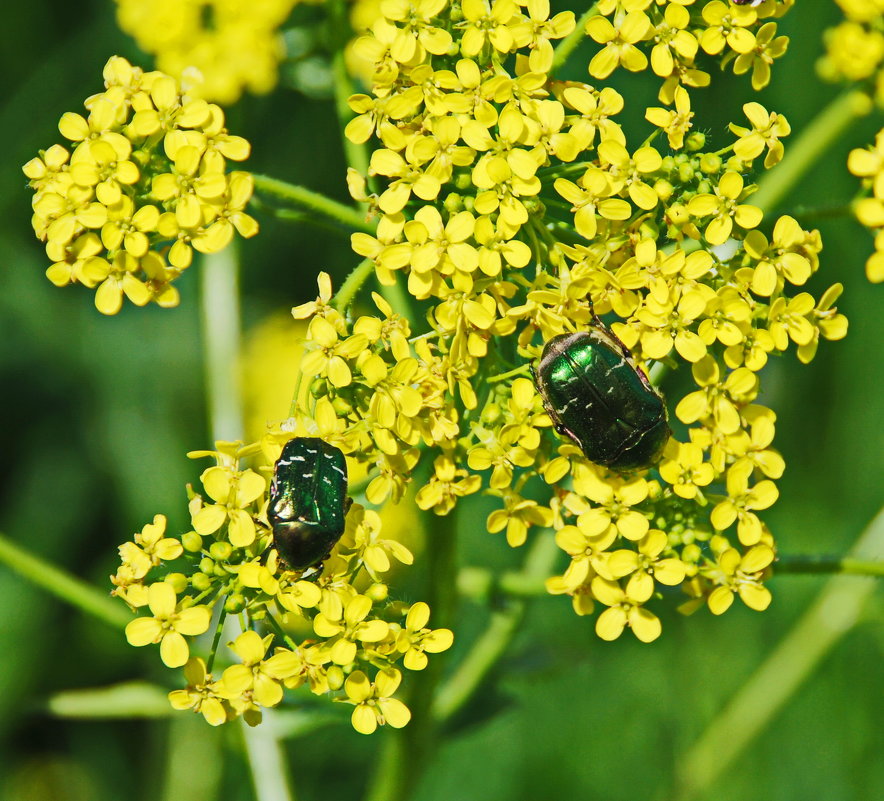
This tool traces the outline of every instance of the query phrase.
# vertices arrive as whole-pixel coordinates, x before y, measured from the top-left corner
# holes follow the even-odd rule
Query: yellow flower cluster
[[[875,251],[868,259],[866,265],[866,273],[869,280],[875,283],[884,282],[884,130],[878,132],[874,146],[863,149],[855,149],[848,155],[848,168],[851,173],[863,180],[863,186],[867,195],[855,203],[854,212],[859,222],[875,233]]]
[[[315,695],[325,695],[353,705],[352,722],[358,732],[371,733],[379,725],[404,726],[411,716],[405,704],[392,697],[401,680],[400,665],[411,671],[424,669],[428,655],[448,649],[454,640],[450,629],[428,629],[430,610],[425,603],[404,604],[391,599],[380,575],[391,569],[393,560],[410,565],[413,555],[399,542],[381,537],[380,515],[354,503],[348,512],[345,533],[324,565],[297,571],[289,570],[271,547],[272,534],[267,518],[267,477],[290,434],[275,430],[253,445],[218,442],[216,451],[190,453],[191,458],[212,457],[216,463],[201,474],[204,495],[190,493],[191,529],[180,536],[167,535],[165,518],[160,515],[120,548],[121,565],[112,579],[114,593],[140,614],[126,628],[127,639],[134,647],[159,643],[161,660],[169,667],[184,667],[188,686],[169,695],[173,707],[199,712],[214,726],[241,716],[252,726],[261,720],[261,710],[280,704],[286,691],[305,686]],[[191,639],[206,632],[214,619],[217,635],[209,661],[191,654]],[[229,658],[215,652],[227,616],[239,616],[243,631],[228,644]],[[215,660],[227,663],[217,676],[212,673]]]
[[[78,282],[95,291],[95,306],[104,314],[117,314],[125,297],[139,307],[153,301],[164,307],[175,306],[180,298],[172,282],[190,265],[193,251],[217,253],[231,241],[235,231],[248,238],[257,232],[257,223],[243,211],[252,193],[252,177],[244,171],[225,172],[227,160],[241,161],[249,156],[249,142],[226,131],[223,112],[218,106],[185,97],[174,79],[160,72],[144,72],[119,57],[112,57],[104,67],[105,91],[86,99],[87,116],[69,112],[60,119],[59,131],[73,146],[53,145],[23,167],[34,191],[32,223],[37,237],[44,242],[51,263],[46,276],[58,287]]]
[[[823,79],[835,82],[845,81],[863,85],[879,105],[884,104],[884,6],[875,0],[835,0],[846,17],[838,25],[825,31],[824,36],[826,51],[818,63],[818,72]]]
[[[658,98],[666,104],[672,104],[678,87],[700,87],[709,85],[710,75],[695,63],[699,52],[716,57],[723,68],[732,63],[735,75],[751,72],[751,84],[758,91],[770,82],[770,65],[787,51],[788,38],[776,35],[777,27],[775,22],[758,23],[762,20],[781,17],[793,4],[794,0],[778,3],[772,0],[749,4],[738,4],[717,0],[702,4],[690,2],[652,2],[648,0],[602,0],[597,6],[598,15],[590,17],[586,23],[586,34],[603,47],[589,62],[589,75],[600,80],[605,79],[619,66],[636,73],[650,67],[654,74],[664,80]]]
[[[832,306],[841,289],[836,285],[817,302],[807,292],[791,293],[819,268],[820,235],[783,216],[764,234],[762,210],[747,202],[755,187],[743,177],[761,154],[769,167],[781,159],[788,122],[754,102],[743,107],[752,127],[732,126],[737,142],[719,153],[703,152],[706,138],[692,129],[689,89],[709,79],[693,62],[700,49],[765,84],[768,64],[786,45],[762,19],[782,14],[789,5],[766,0],[761,5],[602,2],[586,21],[586,33],[601,46],[588,67],[593,78],[604,78],[618,66],[652,70],[664,80],[659,107],[645,113],[658,132],[634,149],[616,118],[626,101],[611,87],[552,80],[557,42],[576,31],[572,12],[552,15],[546,0],[467,0],[453,7],[444,0],[386,1],[380,4],[381,17],[353,44],[353,55],[373,64],[371,92],[353,96],[347,135],[355,144],[373,143],[369,171],[380,187],[369,196],[363,176],[349,175],[352,194],[379,214],[375,235],[353,234],[353,250],[373,262],[382,285],[404,281],[410,294],[427,306],[428,329],[418,332],[377,295],[378,315],[351,318],[334,304],[328,278],[321,277],[319,299],[293,311],[309,323],[302,370],[310,389],[301,395],[296,419],[370,470],[369,502],[400,499],[420,460],[432,461],[432,474],[415,495],[420,508],[448,515],[463,497],[483,490],[501,502],[486,524],[519,547],[535,528],[552,527],[571,565],[547,584],[550,592],[569,595],[580,615],[601,604],[597,633],[612,640],[628,627],[645,642],[660,635],[660,621],[648,607],[665,587],[676,585],[721,614],[737,593],[751,608],[764,609],[771,598],[761,583],[775,555],[772,537],[757,514],[774,504],[784,460],[772,449],[775,414],[757,403],[760,371],[769,357],[795,347],[802,362],[813,358],[819,339],[844,337],[847,322]],[[599,324],[600,315],[643,367],[690,365],[696,388],[672,405],[686,435],[670,442],[659,465],[621,473],[592,464],[573,443],[557,438],[528,372],[550,337]],[[672,154],[652,145],[663,131]]]
[[[246,0],[116,0],[118,24],[123,31],[133,36],[141,49],[154,56],[159,69],[181,80],[190,95],[229,105],[237,101],[244,91],[264,95],[276,87],[279,65],[285,54],[284,41],[278,30],[300,0],[267,0],[257,3]]]

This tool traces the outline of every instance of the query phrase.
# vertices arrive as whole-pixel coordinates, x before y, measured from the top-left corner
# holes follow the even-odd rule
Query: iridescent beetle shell
[[[297,437],[286,442],[279,459],[276,463],[269,496],[268,517],[273,533],[273,543],[283,560],[293,569],[303,569],[319,563],[326,558],[344,532],[346,512],[351,503],[347,495],[347,470],[345,456],[339,449],[319,438]]]
[[[558,433],[570,438],[591,461],[620,471],[648,466],[657,460],[671,434],[664,400],[621,342],[600,323],[588,331],[556,336],[546,343],[537,367],[532,369],[535,383]]]

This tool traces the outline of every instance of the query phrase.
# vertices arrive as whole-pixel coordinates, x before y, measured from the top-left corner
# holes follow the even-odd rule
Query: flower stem
[[[366,221],[364,213],[309,189],[267,176],[257,174],[253,176],[256,190],[307,209],[339,223],[350,229],[374,234],[375,227]]]
[[[506,372],[486,378],[486,383],[494,383],[504,381],[513,377],[530,374],[530,364],[523,364]]]
[[[22,548],[4,536],[0,534],[0,563],[5,564],[20,576],[65,602],[117,629],[123,629],[132,619],[132,615],[120,602],[109,597],[106,592],[100,590]]]
[[[267,709],[263,711],[263,722],[253,728],[242,722],[242,729],[246,752],[252,775],[256,801],[295,801],[295,797],[289,781],[285,754],[281,741],[276,735],[273,724],[274,710]]]
[[[555,47],[553,62],[550,72],[550,76],[560,67],[564,64],[571,54],[586,36],[585,27],[587,21],[598,13],[598,3],[595,3],[587,9],[577,21],[574,30]]]
[[[230,247],[223,251],[204,258],[201,273],[201,300],[203,344],[206,366],[206,387],[210,434],[213,439],[240,440],[243,435],[243,417],[238,369],[240,364],[241,330],[237,250]],[[262,724],[254,728],[242,723],[246,755],[251,770],[256,801],[293,801],[294,797],[289,780],[284,751],[273,727],[273,710],[264,710]],[[225,615],[223,609],[211,648],[213,656],[222,632]]]
[[[203,257],[200,274],[201,280],[200,304],[203,345],[205,356],[206,394],[209,428],[213,440],[240,440],[244,434],[239,375],[239,362],[241,336],[237,248],[232,245],[221,252]]]
[[[673,801],[710,797],[710,788],[734,763],[742,752],[765,728],[805,681],[823,658],[861,618],[864,607],[879,585],[873,580],[838,574],[827,582],[813,603],[792,629],[710,724],[697,741],[678,762],[675,790],[665,797]],[[884,508],[866,528],[853,547],[849,560],[879,565],[884,554]]]
[[[786,146],[786,154],[781,163],[761,177],[758,183],[758,191],[751,196],[751,203],[767,211],[774,210],[827,149],[860,117],[871,112],[871,102],[866,94],[858,90],[850,90],[837,97],[815,117],[791,146]]]
[[[780,555],[774,565],[774,574],[810,574],[833,573],[852,575],[875,576],[884,576],[884,560],[875,560],[855,558],[849,556],[823,555]]]
[[[433,709],[433,716],[439,726],[449,720],[468,703],[506,652],[512,640],[518,631],[527,609],[527,602],[524,598],[512,599],[500,609],[492,612],[489,625],[462,660],[455,672],[439,689]],[[545,579],[551,572],[560,552],[555,543],[552,532],[546,531],[536,538],[526,556],[521,574],[524,582],[531,583]]]
[[[412,713],[412,720],[406,729],[387,733],[372,781],[365,795],[365,801],[404,801],[413,797],[415,788],[434,752],[439,732],[437,722],[432,714],[443,661],[440,655],[434,655],[428,666],[413,678],[408,705]],[[427,599],[430,606],[432,625],[436,627],[451,626],[456,600],[456,524],[454,512],[446,516],[431,515],[431,523],[426,533],[426,563],[428,567]]]
[[[347,277],[340,289],[332,300],[331,305],[343,314],[355,298],[364,283],[374,272],[374,262],[369,259],[364,259]]]

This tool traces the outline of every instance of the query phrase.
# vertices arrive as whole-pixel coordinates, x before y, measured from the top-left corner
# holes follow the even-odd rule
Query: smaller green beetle
[[[287,441],[276,464],[270,490],[268,517],[273,533],[273,543],[280,555],[291,569],[299,570],[321,563],[329,554],[344,532],[346,513],[352,501],[347,495],[347,468],[343,452],[319,438],[297,437]]]
[[[556,336],[546,343],[537,367],[531,369],[535,384],[557,432],[570,438],[591,461],[620,471],[648,466],[657,460],[671,434],[665,402],[623,344],[596,317],[596,324],[588,331]]]

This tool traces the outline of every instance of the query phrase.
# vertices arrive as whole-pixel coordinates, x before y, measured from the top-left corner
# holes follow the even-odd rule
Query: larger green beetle
[[[347,495],[347,469],[344,454],[337,448],[319,438],[297,437],[287,442],[276,465],[270,490],[268,517],[272,527],[274,546],[291,569],[303,569],[319,563],[327,557],[344,532],[346,512],[351,502]]]
[[[556,336],[546,343],[536,369],[532,367],[535,383],[558,433],[570,438],[591,461],[620,471],[647,466],[657,460],[671,434],[664,400],[621,342],[599,322],[589,331]]]

